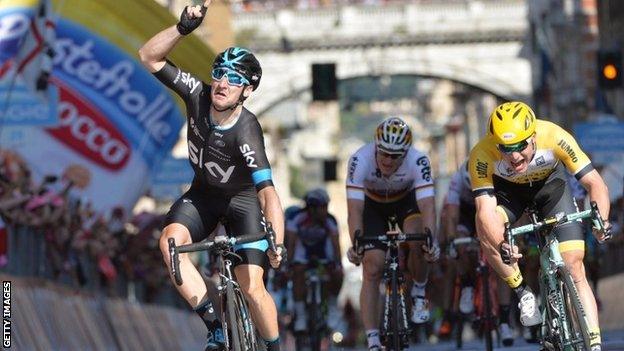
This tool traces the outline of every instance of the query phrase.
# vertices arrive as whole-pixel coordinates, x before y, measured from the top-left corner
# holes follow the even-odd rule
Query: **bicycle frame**
[[[297,336],[298,342],[305,343],[306,338],[309,343],[311,350],[320,350],[322,341],[326,336],[326,320],[327,306],[324,302],[324,283],[328,280],[322,269],[328,261],[311,259],[305,271],[306,279],[306,295],[305,299],[307,312],[308,326],[309,333]]]
[[[183,284],[179,263],[179,253],[207,250],[212,250],[217,256],[217,264],[219,268],[220,283],[217,288],[221,302],[221,320],[225,338],[225,345],[227,349],[244,350],[255,350],[257,339],[254,326],[250,314],[249,309],[240,289],[240,285],[236,281],[232,269],[233,262],[229,258],[233,256],[240,258],[233,250],[234,245],[255,241],[267,238],[271,247],[275,247],[270,227],[268,227],[269,233],[246,235],[239,237],[216,237],[214,241],[204,241],[192,244],[176,246],[174,238],[168,238],[170,258],[170,264],[171,272],[177,285]],[[227,331],[231,331],[234,339],[240,338],[238,326],[243,328],[243,341],[240,345],[233,343]],[[227,325],[234,319],[233,325]],[[250,346],[243,345],[249,341]]]
[[[403,345],[407,345],[407,338],[409,334],[409,328],[405,298],[404,277],[399,267],[399,243],[406,241],[425,241],[427,247],[431,247],[432,243],[432,235],[428,228],[425,228],[425,233],[415,234],[407,234],[399,232],[396,217],[391,217],[388,222],[390,230],[388,233],[370,238],[360,238],[357,232],[355,243],[357,252],[364,242],[381,242],[387,244],[386,257],[384,263],[384,278],[386,289],[380,335],[385,344],[391,344],[398,350],[403,350]],[[389,343],[387,337],[391,338]]]
[[[492,306],[496,304],[492,299],[492,293],[490,285],[490,273],[489,266],[481,250],[480,243],[478,239],[471,237],[456,238],[452,242],[453,246],[467,245],[468,246],[473,245],[477,247],[476,254],[478,254],[476,271],[477,273],[477,279],[481,281],[480,292],[480,301],[483,305],[476,311],[477,315],[477,319],[483,329],[485,342],[487,351],[493,350],[492,330],[496,330],[495,325],[496,316],[492,310]],[[457,330],[458,334],[456,337],[456,347],[461,348],[463,344],[463,340],[461,339],[461,335],[463,328],[463,324]],[[463,323],[463,316],[459,318],[460,323]]]
[[[382,338],[386,338],[391,337],[395,346],[400,348],[409,333],[409,328],[405,298],[404,277],[402,272],[399,268],[399,259],[398,242],[393,240],[388,243],[387,253],[384,265],[384,278],[386,289],[384,304],[382,327],[380,333]],[[394,311],[394,318],[391,318],[391,311]],[[398,329],[398,336],[393,332]],[[391,319],[394,325],[390,325]],[[397,298],[392,297],[397,296]]]
[[[511,229],[507,223],[506,228],[506,239],[513,248],[514,242],[514,236],[525,234],[531,232],[537,233],[540,256],[540,273],[539,280],[542,299],[542,336],[549,335],[557,338],[557,342],[564,347],[564,350],[575,350],[575,345],[584,344],[583,336],[575,335],[569,328],[570,317],[568,313],[568,303],[563,295],[560,287],[561,283],[557,276],[560,271],[565,270],[565,264],[559,249],[559,241],[552,233],[553,229],[558,225],[586,218],[591,218],[597,228],[604,228],[604,224],[598,212],[596,203],[592,202],[592,209],[566,215],[561,212],[541,222],[537,221],[537,216],[533,208],[529,211],[532,223]],[[587,326],[587,318],[581,308],[581,315],[576,316],[583,320],[580,327]],[[554,340],[545,340],[545,342]]]

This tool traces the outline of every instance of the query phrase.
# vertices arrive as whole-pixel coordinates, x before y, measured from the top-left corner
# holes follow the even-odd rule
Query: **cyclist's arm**
[[[457,233],[457,228],[459,221],[459,212],[460,208],[459,205],[447,203],[444,208],[443,212],[441,228],[440,239],[443,242],[454,239]]]
[[[258,197],[263,212],[268,220],[272,223],[276,238],[275,237],[276,244],[283,244],[284,240],[284,219],[279,197],[273,185],[263,187],[259,192],[258,190]]]
[[[607,221],[609,217],[610,204],[610,200],[607,186],[603,179],[598,172],[594,169],[580,178],[580,182],[587,191],[590,201],[594,201],[597,203],[599,211],[603,219]]]
[[[298,230],[298,223],[299,213],[297,215],[290,219],[286,221],[285,226],[285,240],[287,251],[288,256],[288,260],[292,265],[296,246],[299,239],[297,234]]]
[[[287,250],[288,262],[292,263],[295,252],[296,244],[299,239],[295,232],[289,230],[288,225],[288,223],[285,230],[285,235],[287,246]]]
[[[161,70],[164,66],[166,62],[166,57],[183,36],[178,31],[175,25],[167,28],[158,33],[146,42],[139,50],[139,56],[142,63],[151,73],[154,73]]]
[[[367,168],[363,159],[362,160],[361,148],[349,159],[346,183],[348,215],[348,225],[351,242],[353,245],[356,231],[363,232],[363,216],[365,196],[364,180]]]
[[[354,199],[347,199],[348,213],[348,221],[349,233],[352,244],[354,241],[355,233],[358,229],[361,232],[363,229],[363,220],[364,200]]]
[[[496,232],[501,230],[497,224],[501,222],[500,218],[501,214],[497,213],[497,201],[495,196],[485,193],[475,198],[476,212],[476,228],[479,235],[485,237],[491,242],[489,239],[495,237]]]
[[[423,226],[431,230],[434,242],[438,241],[437,240],[436,229],[436,219],[435,200],[434,196],[422,198],[417,200],[418,207],[422,215],[423,222]]]
[[[342,255],[340,247],[339,238],[339,234],[338,227],[333,225],[334,222],[330,219],[330,230],[329,234],[331,242],[333,247],[334,255],[334,259],[337,265],[341,266],[341,259]]]

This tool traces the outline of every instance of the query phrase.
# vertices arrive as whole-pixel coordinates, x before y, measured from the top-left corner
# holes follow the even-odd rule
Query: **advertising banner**
[[[162,161],[167,158],[178,137],[185,118],[178,100],[142,66],[137,57],[138,48],[154,34],[175,22],[174,18],[163,8],[151,0],[133,1],[122,7],[114,0],[92,1],[64,0],[56,3],[53,27],[55,34],[52,46],[50,89],[44,91],[56,91],[55,113],[51,116],[36,110],[27,118],[15,112],[26,109],[25,99],[37,95],[25,86],[11,86],[9,99],[7,89],[0,91],[0,101],[10,101],[4,111],[11,111],[11,116],[2,119],[0,127],[0,148],[10,148],[22,157],[37,179],[49,174],[63,175],[69,173],[81,173],[80,195],[92,202],[95,209],[103,211],[119,205],[130,210],[149,187]],[[8,21],[4,16],[19,13],[35,14],[34,9],[42,2],[23,0],[2,0],[0,8],[0,65],[11,60],[8,50],[19,51],[20,43],[16,33],[24,30],[24,24],[14,18]],[[201,55],[210,61],[214,55],[196,38],[190,38],[170,59],[190,70],[199,69],[200,62],[190,64],[193,55]]]
[[[6,1],[0,2],[0,118],[3,126],[20,126],[24,125],[45,126],[55,125],[58,120],[56,111],[58,99],[58,90],[44,83],[51,70],[51,51],[47,49],[54,44],[54,26],[50,18],[51,3],[47,0],[28,0],[26,1]]]

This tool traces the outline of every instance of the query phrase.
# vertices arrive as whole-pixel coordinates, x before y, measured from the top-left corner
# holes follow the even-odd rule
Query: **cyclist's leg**
[[[265,286],[263,278],[265,271],[268,267],[268,258],[266,254],[268,243],[265,239],[254,242],[236,246],[235,251],[243,260],[235,263],[234,273],[249,306],[250,312],[258,332],[267,344],[267,349],[271,351],[279,349],[279,331],[277,319],[277,311],[275,303]],[[238,194],[230,199],[229,206],[225,214],[227,232],[236,235],[242,235],[259,233],[264,231],[264,219],[255,193],[248,192]]]
[[[307,322],[305,304],[306,291],[305,278],[305,270],[307,262],[305,248],[303,244],[297,239],[297,241],[294,247],[292,272],[293,290],[293,297],[295,306],[295,317],[294,328],[296,332],[306,330],[307,328]]]
[[[167,266],[171,272],[168,244],[168,238],[174,238],[177,245],[182,245],[200,241],[215,227],[217,223],[216,219],[212,218],[202,202],[195,195],[192,190],[190,190],[174,203],[171,208],[166,217],[164,227],[159,242],[160,249]],[[180,270],[183,277],[183,284],[180,286],[173,284],[186,301],[193,307],[197,306],[205,299],[206,293],[206,287],[202,277],[198,270],[190,260],[188,253],[183,253],[179,255],[180,265]]]
[[[363,271],[363,276],[362,287],[360,293],[360,306],[363,325],[367,334],[368,346],[381,345],[379,337],[380,295],[379,288],[383,275],[386,246],[378,243],[364,245],[364,256],[362,261]],[[378,203],[367,197],[365,199],[363,214],[363,236],[375,236],[381,234],[386,233],[388,229],[387,222],[388,215],[387,210],[388,204],[384,204]]]
[[[362,286],[360,294],[360,305],[363,324],[367,334],[369,347],[375,345],[380,345],[379,334],[380,298],[379,288],[383,275],[385,255],[385,251],[377,247],[365,250],[362,263],[363,267],[363,277]]]
[[[411,278],[413,283],[411,288],[412,308],[411,318],[412,322],[419,324],[427,322],[430,316],[428,300],[426,298],[426,288],[428,280],[429,268],[429,264],[426,260],[422,248],[423,242],[408,242],[408,251],[407,270],[406,277]],[[399,200],[391,204],[388,209],[396,213],[403,232],[408,233],[421,233],[425,230],[418,206],[415,199],[415,190],[412,190]]]
[[[427,322],[430,316],[428,299],[426,297],[426,288],[428,280],[429,268],[429,263],[426,261],[421,247],[424,243],[420,242],[409,242],[408,270],[410,271],[413,282],[411,294],[413,304],[412,309],[411,320],[415,323],[419,324]],[[409,233],[424,232],[420,215],[417,211],[406,216],[403,222],[403,231]]]
[[[459,260],[458,273],[461,282],[460,307],[461,312],[468,314],[474,310],[474,290],[477,279],[477,267],[479,262],[478,251],[469,251],[470,247],[463,246],[458,248]],[[476,235],[475,217],[476,209],[473,203],[468,203],[465,201],[461,201],[459,211],[459,221],[456,230],[458,237],[472,237]]]
[[[531,326],[539,324],[541,321],[536,297],[524,279],[521,273],[517,262],[511,265],[504,264],[500,254],[500,247],[504,239],[504,229],[505,223],[513,223],[521,216],[529,201],[535,196],[535,190],[528,185],[524,186],[509,182],[501,178],[494,178],[495,193],[497,202],[496,215],[491,217],[491,225],[499,229],[490,236],[486,236],[481,232],[478,226],[477,230],[480,240],[482,252],[487,259],[488,263],[499,276],[510,288],[514,290],[520,301],[519,307],[521,311],[520,316],[523,325]]]
[[[168,238],[174,238],[177,245],[182,245],[203,240],[207,234],[215,228],[217,223],[217,218],[211,215],[209,208],[190,190],[173,204],[166,218],[159,243],[160,249],[166,265],[171,273],[168,245]],[[214,310],[212,303],[208,298],[207,288],[203,279],[195,265],[190,261],[188,253],[179,254],[180,270],[183,280],[183,285],[173,284],[182,296],[203,320],[209,332],[209,342],[220,342],[220,336],[210,336],[219,326],[218,317]]]
[[[343,281],[344,276],[342,268],[342,264],[340,261],[341,256],[339,251],[340,247],[338,242],[339,238],[336,236],[334,236],[326,239],[325,252],[325,259],[333,260],[333,264],[330,267],[330,276],[329,293],[333,298],[337,298],[338,294],[339,294],[342,287]],[[335,250],[339,250],[336,255]]]
[[[558,226],[554,231],[560,241],[559,250],[576,286],[581,301],[587,316],[590,332],[592,335],[592,344],[600,344],[600,333],[596,301],[586,276],[585,269],[583,262],[584,254],[584,238],[583,227],[581,223],[577,221]],[[566,213],[575,212],[576,208],[573,201],[570,190],[565,180],[565,175],[558,175],[553,174],[549,179],[536,198],[542,216],[550,216],[562,211]],[[564,172],[561,169],[554,173]]]

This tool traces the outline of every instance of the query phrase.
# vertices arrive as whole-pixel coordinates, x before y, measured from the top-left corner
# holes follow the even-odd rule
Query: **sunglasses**
[[[520,142],[514,144],[508,145],[506,145],[498,144],[498,148],[500,152],[507,154],[510,154],[514,152],[521,152],[525,150],[528,146],[528,139],[527,139]]]
[[[396,160],[404,156],[401,154],[390,154],[385,152],[379,151],[378,150],[379,155],[383,158],[389,158],[393,160]]]
[[[250,85],[249,80],[239,73],[235,71],[224,68],[214,68],[212,71],[212,77],[214,81],[220,81],[225,76],[227,79],[229,85],[236,86]]]

